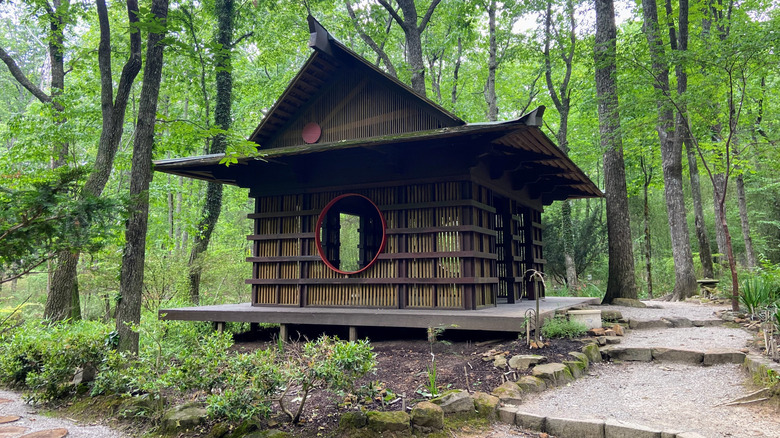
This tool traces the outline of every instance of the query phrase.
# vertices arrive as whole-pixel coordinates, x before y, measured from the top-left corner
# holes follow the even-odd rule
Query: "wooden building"
[[[529,277],[533,270],[542,271],[545,263],[541,221],[543,207],[556,200],[602,196],[600,189],[541,132],[543,106],[513,121],[468,124],[385,73],[341,44],[310,16],[311,56],[249,139],[257,143],[261,156],[241,159],[230,167],[220,164],[221,155],[156,161],[155,171],[246,187],[254,201],[252,247],[251,305],[272,306],[472,310],[534,297],[543,292]]]

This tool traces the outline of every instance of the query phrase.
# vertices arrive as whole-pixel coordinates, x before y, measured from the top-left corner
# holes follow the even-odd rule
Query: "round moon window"
[[[337,197],[327,204],[318,218],[316,229],[316,244],[320,256],[327,266],[336,271],[343,274],[355,274],[365,270],[375,263],[384,247],[386,239],[385,230],[386,226],[384,218],[376,205],[365,196],[357,194],[345,194]]]

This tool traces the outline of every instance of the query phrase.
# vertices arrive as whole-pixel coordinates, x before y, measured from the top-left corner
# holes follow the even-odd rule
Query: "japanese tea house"
[[[557,200],[602,196],[600,189],[541,131],[543,106],[515,120],[490,123],[468,123],[415,92],[335,40],[315,19],[309,17],[311,56],[249,138],[258,144],[260,157],[242,158],[234,165],[219,164],[222,155],[161,160],[154,163],[157,171],[247,188],[256,205],[253,212],[252,255],[246,261],[252,264],[251,306],[281,307],[459,310],[470,311],[534,297],[544,292],[529,274],[545,267],[541,219],[543,207]]]

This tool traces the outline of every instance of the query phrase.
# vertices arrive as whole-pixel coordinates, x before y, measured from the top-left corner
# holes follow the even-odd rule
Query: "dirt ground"
[[[372,410],[400,410],[427,399],[428,370],[435,359],[437,374],[437,385],[440,391],[451,389],[465,389],[490,393],[508,377],[516,381],[515,375],[505,375],[505,370],[494,367],[492,361],[483,360],[483,354],[491,351],[507,353],[507,358],[520,354],[542,354],[551,362],[564,360],[570,351],[579,351],[583,345],[581,341],[564,339],[554,340],[542,349],[529,349],[524,339],[519,339],[506,333],[478,332],[452,330],[443,332],[435,342],[428,342],[426,330],[405,330],[384,329],[361,332],[360,336],[369,338],[376,356],[377,364],[376,371],[357,382],[362,394],[336,394],[326,391],[319,391],[309,396],[303,420],[299,426],[274,425],[298,436],[313,436],[335,430],[341,413],[360,407]],[[262,331],[251,336],[237,336],[236,348],[246,351],[261,348],[275,348],[274,331]],[[490,436],[539,436],[516,430],[492,431]],[[316,330],[303,333],[294,336],[302,341],[315,338],[318,334]],[[464,430],[459,436],[480,436]]]

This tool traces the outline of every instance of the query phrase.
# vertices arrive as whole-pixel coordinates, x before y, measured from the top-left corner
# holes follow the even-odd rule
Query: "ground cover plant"
[[[167,408],[177,404],[196,401],[207,408],[209,422],[193,435],[205,434],[213,425],[270,424],[303,436],[311,436],[323,430],[335,430],[340,414],[354,409],[397,410],[432,397],[431,385],[439,392],[453,387],[489,392],[502,383],[506,370],[496,368],[481,355],[492,348],[517,354],[531,353],[524,342],[492,333],[477,334],[448,331],[433,342],[427,341],[425,331],[367,332],[372,341],[344,342],[334,334],[320,337],[320,329],[296,332],[296,340],[279,343],[277,327],[264,327],[254,333],[216,333],[208,324],[145,320],[140,327],[143,347],[136,358],[112,349],[112,326],[94,321],[51,324],[32,319],[0,335],[0,382],[22,392],[30,402],[48,402],[49,406],[68,405],[84,406],[78,400],[91,400],[89,406],[110,405],[114,399],[118,405],[103,414],[132,420],[133,433],[155,429]],[[581,347],[578,341],[557,340],[543,352],[553,360],[563,360],[568,353]],[[74,374],[94,367],[95,380],[73,385]],[[431,380],[432,354],[435,359],[435,378]],[[248,329],[247,325],[236,325],[236,329]]]

